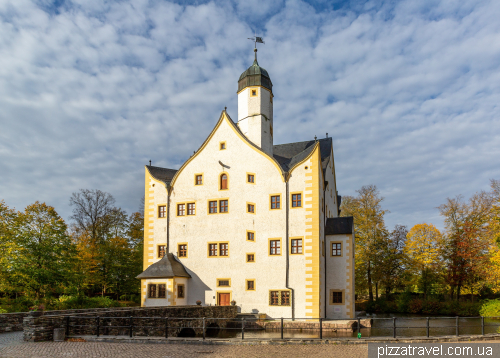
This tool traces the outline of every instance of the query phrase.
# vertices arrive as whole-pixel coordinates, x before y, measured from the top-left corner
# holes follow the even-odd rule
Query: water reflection
[[[362,337],[393,337],[393,317],[396,317],[396,331],[397,337],[405,337],[426,336],[426,330],[427,318],[418,315],[392,314],[375,314],[367,316],[367,318],[374,318],[371,328],[361,328]],[[443,317],[435,316],[429,318],[429,330],[430,336],[450,336],[456,334],[456,317]],[[481,335],[481,318],[462,318],[458,318],[459,332],[460,335]],[[281,339],[281,330],[265,330],[245,329],[245,339]],[[284,329],[284,338],[297,338],[310,339],[319,338],[319,330],[298,329]],[[347,332],[343,330],[334,331],[323,329],[323,338],[338,338],[357,337],[357,329],[353,332]],[[495,333],[500,332],[500,320],[485,318],[485,334]],[[218,338],[241,338],[241,329],[224,329],[219,332]]]

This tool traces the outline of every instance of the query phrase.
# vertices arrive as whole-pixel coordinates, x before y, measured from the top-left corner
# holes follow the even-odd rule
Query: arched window
[[[222,174],[220,177],[220,188],[221,190],[228,189],[228,183],[227,176],[226,174]]]

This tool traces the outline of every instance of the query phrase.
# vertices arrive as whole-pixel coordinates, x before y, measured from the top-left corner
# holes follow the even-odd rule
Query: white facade
[[[300,150],[295,153],[297,145],[273,146],[272,131],[273,126],[272,91],[260,86],[249,86],[238,93],[238,121],[236,125],[224,110],[214,129],[202,146],[179,170],[169,177],[167,169],[147,166],[145,174],[145,222],[144,269],[158,262],[162,245],[175,256],[191,277],[146,278],[141,280],[142,306],[193,305],[199,300],[205,305],[226,304],[233,299],[243,312],[264,313],[271,317],[302,318],[354,318],[354,238],[352,233],[328,235],[325,229],[328,218],[333,221],[338,215],[337,191],[331,139],[297,143]],[[165,298],[150,297],[149,286],[164,284],[166,288]],[[342,242],[341,256],[332,256],[332,242]],[[292,240],[300,240],[301,253],[293,253]],[[221,201],[227,201],[228,212],[220,213]],[[221,188],[221,175],[227,176],[227,189]],[[217,213],[210,213],[210,202],[217,202]],[[331,302],[339,295],[332,292],[342,292],[342,302]],[[275,198],[279,197],[279,208],[272,208],[272,203]],[[217,256],[211,256],[213,245],[217,245]],[[279,255],[271,247],[279,242]],[[178,285],[182,285],[183,298],[179,297]],[[286,155],[291,156],[286,164],[282,158]],[[248,281],[254,281],[253,289],[249,289]],[[255,239],[249,240],[248,233],[253,233]],[[249,183],[249,175],[253,175],[254,181]],[[249,205],[253,205],[254,212],[249,212]],[[294,241],[297,252],[299,241]],[[188,216],[188,203],[192,209]],[[253,261],[249,262],[249,255],[253,255]],[[278,303],[274,298],[277,291]]]

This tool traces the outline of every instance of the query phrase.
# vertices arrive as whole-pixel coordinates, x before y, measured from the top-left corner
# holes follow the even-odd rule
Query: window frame
[[[157,283],[149,283],[147,287],[147,298],[152,298],[150,299],[156,298],[154,299],[158,298],[157,295],[158,291],[157,287]],[[154,287],[154,288],[155,293],[153,297],[151,294],[151,288]]]
[[[255,179],[256,177],[255,173],[253,173],[247,172],[246,175],[246,183],[254,185],[256,184],[255,181],[256,181]],[[249,180],[249,176],[253,176],[253,182],[250,182]]]
[[[221,198],[223,199],[218,199],[218,204],[219,214],[228,214],[229,212],[229,198]],[[227,211],[221,211],[221,202],[224,202],[222,201],[227,201]]]
[[[177,284],[176,291],[176,298],[180,298],[184,299],[186,298],[185,285],[186,284]],[[182,288],[182,296],[179,295],[180,288]]]
[[[217,199],[213,199],[215,200],[208,200],[207,205],[207,214],[210,215],[218,214],[218,208],[219,204]],[[215,208],[216,212],[211,212],[211,208],[210,203],[214,203],[213,202],[215,203]]]
[[[328,299],[329,305],[345,305],[345,289],[330,289],[329,292],[329,301]],[[342,302],[340,303],[334,303],[333,301],[333,297],[332,293],[334,292],[337,293],[341,293]]]
[[[158,244],[157,247],[157,252],[156,250],[157,256],[158,259],[162,259],[166,254],[166,245],[164,244]],[[163,247],[163,252],[164,252],[163,256],[160,256],[160,248]]]
[[[291,290],[287,289],[271,289],[269,290],[268,299],[268,305],[271,306],[275,306],[273,307],[279,306],[290,307],[292,299]],[[288,293],[288,304],[282,304],[282,297],[283,293]],[[277,292],[277,304],[271,304],[274,302],[272,298],[272,294],[273,292]]]
[[[256,280],[254,279],[245,279],[245,291],[256,291]],[[248,284],[248,282],[253,282],[253,288],[251,289],[249,289]]]
[[[167,205],[165,204],[158,204],[157,207],[157,218],[160,219],[165,219],[167,216]],[[161,210],[160,212],[160,208],[164,208],[164,216],[160,216]]]
[[[255,253],[246,253],[246,263],[253,263],[257,262],[255,260]],[[251,262],[249,259],[249,255],[253,255],[253,259]]]
[[[303,193],[301,192],[294,192],[290,193],[290,208],[292,209],[296,209],[303,208]],[[300,195],[300,206],[293,206],[293,195]]]
[[[227,287],[231,287],[231,278],[217,278],[216,281],[216,287],[220,287],[224,288]],[[228,281],[228,285],[226,286],[225,284],[224,286],[220,285],[220,281]]]
[[[255,242],[255,231],[247,230],[246,231],[246,241],[253,242]],[[253,234],[253,240],[250,240],[249,238],[249,234]]]
[[[229,257],[229,243],[227,242],[220,242],[219,245],[219,257]],[[223,250],[225,251],[227,253],[224,255],[222,254]],[[227,246],[223,249],[222,247],[222,245],[226,245]]]
[[[269,210],[281,210],[282,206],[281,204],[282,202],[281,198],[281,194],[270,194],[269,197]],[[274,197],[278,197],[278,202],[276,203],[280,206],[276,208],[271,207],[273,206],[273,199]]]
[[[290,254],[293,255],[303,255],[304,251],[304,241],[303,237],[290,237]],[[301,247],[301,252],[295,253],[293,253],[293,244],[292,246],[293,240],[301,240],[301,244],[300,249]]]
[[[219,241],[215,242],[208,242],[207,245],[207,258],[226,258],[230,257],[230,245],[228,241]],[[220,249],[221,251],[221,249],[220,245],[224,245],[225,243],[227,246],[227,255],[221,255]],[[211,251],[210,245],[216,245],[217,252],[216,255],[210,255]]]
[[[166,287],[167,287],[166,283],[158,283],[157,286],[157,298],[164,299],[168,298],[167,297],[167,291]],[[164,287],[163,296],[160,295],[161,291],[160,286],[162,286]]]
[[[330,244],[330,256],[333,257],[343,257],[343,251],[342,246],[343,246],[341,241],[331,241]],[[334,243],[335,245],[340,244],[340,251],[340,255],[334,255],[333,252],[333,247]],[[336,251],[339,250],[339,249],[335,249]]]
[[[194,185],[196,186],[200,186],[204,185],[204,177],[203,173],[195,173],[194,176]],[[199,185],[198,182],[198,176],[201,176],[201,182]]]
[[[246,212],[250,214],[256,214],[256,207],[255,203],[250,202],[246,202]],[[252,206],[253,210],[254,211],[250,211],[250,206]]]
[[[177,249],[178,255],[176,255],[180,258],[188,258],[188,244],[187,242],[177,243]],[[181,246],[184,245],[186,246],[185,255],[186,256],[181,256],[181,252],[180,247]]]
[[[259,95],[258,87],[250,87],[249,91],[250,97],[258,97]],[[253,94],[253,91],[255,91],[255,94]]]
[[[219,150],[226,150],[227,148],[227,146],[226,141],[220,141],[219,144]]]
[[[195,216],[196,214],[196,202],[187,202],[186,205],[186,216]],[[195,207],[193,209],[194,213],[192,214],[188,213],[190,212],[190,210],[189,206],[192,205]]]
[[[183,203],[177,203],[176,206],[176,216],[178,217],[182,217],[186,216],[186,203],[182,202]],[[180,213],[179,207],[180,208],[181,205],[183,205],[183,213],[182,215],[178,214]]]
[[[281,256],[283,251],[282,248],[282,239],[280,238],[269,238],[268,241],[268,256]],[[273,241],[278,241],[279,243],[279,254],[271,254],[271,242]]]

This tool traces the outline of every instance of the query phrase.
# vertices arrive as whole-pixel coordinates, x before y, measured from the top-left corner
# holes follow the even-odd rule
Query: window
[[[255,182],[255,175],[253,174],[247,174],[247,182],[250,183],[254,184]]]
[[[165,256],[166,252],[166,246],[164,245],[159,245],[158,248],[158,258],[163,258]]]
[[[219,245],[220,251],[219,249],[220,254],[218,255],[223,256],[228,256],[228,244],[226,243],[222,243]]]
[[[251,96],[253,97],[257,96],[257,89],[251,89]]]
[[[148,293],[148,297],[151,298],[156,298],[156,293],[157,285],[155,284],[150,284],[149,286]]]
[[[217,213],[217,201],[209,201],[209,214],[212,214]]]
[[[158,217],[161,218],[165,218],[166,216],[166,206],[164,205],[160,205],[162,206],[158,206]]]
[[[298,193],[296,194],[292,194],[292,208],[302,207],[301,194],[302,193]]]
[[[255,204],[251,203],[247,203],[247,213],[255,213]]]
[[[280,248],[280,240],[270,240],[270,249],[269,254],[272,255],[281,255]]]
[[[203,183],[203,175],[199,174],[198,174],[196,175],[195,176],[195,185],[202,185]]]
[[[253,254],[247,254],[247,260],[245,261],[250,262],[255,262],[255,254],[251,253]]]
[[[330,290],[330,298],[329,303],[333,305],[338,304],[343,304],[344,302],[344,292],[341,290]]]
[[[254,291],[255,289],[255,280],[246,280],[246,290],[249,291]]]
[[[331,256],[342,256],[341,243],[332,243],[332,252]]]
[[[185,296],[185,294],[184,285],[180,284],[178,285],[177,286],[177,298],[184,298]]]
[[[228,179],[227,174],[222,174],[220,177],[220,190],[224,190],[228,189]]]
[[[225,150],[226,148],[226,143],[224,142],[220,142],[220,150]]]
[[[184,216],[185,214],[185,204],[178,204],[177,207],[177,215],[180,216]]]
[[[292,239],[291,242],[291,254],[302,254],[302,239]]]
[[[215,243],[209,243],[208,246],[208,257],[228,257],[229,255],[229,244],[226,242],[219,242]]]
[[[179,244],[178,247],[178,256],[181,257],[187,257],[187,244]]]
[[[280,195],[272,195],[270,200],[271,200],[270,204],[270,208],[273,209],[280,209]]]
[[[187,215],[195,215],[195,203],[188,203],[187,206]]]
[[[219,203],[219,212],[222,213],[227,213],[228,211],[228,200],[220,200]]]
[[[164,284],[159,284],[158,287],[158,298],[166,298],[166,285]]]
[[[270,291],[270,297],[269,299],[270,305],[277,306],[290,306],[290,291],[288,290],[276,290],[274,291]]]
[[[250,241],[255,241],[255,233],[253,232],[247,231],[247,240]]]
[[[217,279],[217,287],[230,287],[230,279]]]

